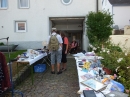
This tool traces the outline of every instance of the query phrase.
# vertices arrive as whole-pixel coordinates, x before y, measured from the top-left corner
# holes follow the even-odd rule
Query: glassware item
[[[101,82],[101,76],[98,75],[97,78],[98,81]]]
[[[31,55],[31,59],[34,59],[34,55],[32,53]]]

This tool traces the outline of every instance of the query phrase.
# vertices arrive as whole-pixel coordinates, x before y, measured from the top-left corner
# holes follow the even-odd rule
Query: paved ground
[[[79,89],[78,78],[76,65],[75,60],[72,56],[69,55],[68,57],[68,61],[67,66],[68,64],[67,71],[65,71],[61,74],[59,75],[55,74],[51,74],[51,72],[50,74],[51,68],[49,67],[46,72],[42,73],[35,73],[34,76],[34,85],[31,85],[31,78],[29,78],[23,82],[20,86],[17,87],[17,91],[18,90],[24,93],[24,97],[79,97],[79,94],[78,96],[77,92]],[[16,95],[14,96],[16,97],[20,97],[22,96]]]

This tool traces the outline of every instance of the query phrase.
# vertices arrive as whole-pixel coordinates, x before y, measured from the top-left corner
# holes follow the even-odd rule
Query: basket
[[[46,64],[38,64],[34,66],[34,72],[44,72],[46,69]]]

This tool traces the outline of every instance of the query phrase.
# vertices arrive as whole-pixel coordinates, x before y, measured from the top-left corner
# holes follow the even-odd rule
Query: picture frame
[[[104,84],[94,79],[91,78],[87,80],[81,82],[82,84],[87,86],[96,91],[99,91],[105,89],[107,86]]]

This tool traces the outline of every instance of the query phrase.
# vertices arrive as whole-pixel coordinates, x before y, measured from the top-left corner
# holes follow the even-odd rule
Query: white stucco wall
[[[108,0],[102,0],[102,10],[109,10],[110,13],[113,14],[112,9],[113,11],[112,6]]]
[[[98,0],[98,9],[101,10],[102,10],[102,0]]]
[[[102,10],[108,10],[109,8],[109,11],[113,16],[114,23],[113,26],[118,25],[119,29],[123,29],[125,25],[130,25],[130,14],[129,9],[130,11],[130,6],[112,6],[108,0],[101,0],[104,1],[102,6]]]
[[[130,42],[130,35],[111,35],[110,38],[111,38],[111,42],[114,44],[119,45],[122,49],[124,51],[130,51],[130,44],[129,46]]]
[[[114,6],[113,9],[114,16],[113,17],[115,24],[116,25],[120,26],[119,27],[119,29],[125,28],[123,27],[126,25],[130,25],[130,6]]]
[[[30,0],[30,8],[28,9],[19,9],[18,6],[18,0],[14,0],[13,2],[10,0],[8,0],[8,9],[6,10],[0,10],[0,38],[7,37],[9,36],[9,42],[16,42],[19,44],[21,41],[21,45],[25,46],[29,46],[31,44],[28,43],[32,42],[40,42],[46,40],[47,40],[50,30],[50,24],[49,17],[85,17],[88,13],[90,11],[96,11],[96,0],[73,0],[73,2],[69,5],[67,6],[62,4],[60,0]],[[27,32],[23,33],[19,33],[15,32],[14,20],[15,21],[19,21],[20,20],[26,20],[27,22]],[[36,46],[34,47],[38,47],[42,45],[40,44]],[[27,42],[28,44],[24,44]],[[37,43],[34,45],[39,44]],[[32,43],[31,45],[33,45]],[[32,48],[34,48],[33,46]]]

